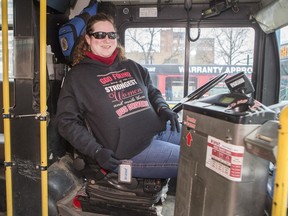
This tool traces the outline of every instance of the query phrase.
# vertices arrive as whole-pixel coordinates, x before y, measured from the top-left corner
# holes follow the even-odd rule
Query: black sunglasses
[[[106,36],[107,34],[109,39],[114,39],[118,38],[118,34],[115,32],[93,32],[95,33],[90,33],[90,36],[92,36],[96,39],[104,39]]]

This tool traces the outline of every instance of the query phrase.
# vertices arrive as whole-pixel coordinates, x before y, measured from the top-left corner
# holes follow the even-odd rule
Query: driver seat
[[[169,179],[154,179],[132,178],[131,183],[122,183],[118,181],[118,174],[111,172],[107,173],[96,164],[86,163],[84,168],[81,171],[85,180],[85,184],[83,188],[81,188],[76,196],[81,205],[81,207],[84,212],[88,212],[107,215],[121,215],[134,216],[149,215],[154,216],[161,215],[161,205],[166,198],[168,190],[168,185]],[[159,206],[155,205],[159,203]]]

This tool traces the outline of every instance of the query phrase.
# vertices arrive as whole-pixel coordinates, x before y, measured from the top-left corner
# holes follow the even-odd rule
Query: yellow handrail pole
[[[280,116],[280,126],[278,134],[278,144],[276,168],[276,173],[274,185],[274,190],[272,210],[272,216],[286,216],[287,214],[287,204],[288,186],[287,188],[288,180],[288,106],[287,106],[281,111]]]
[[[41,180],[42,202],[42,216],[48,216],[48,183],[47,160],[47,113],[46,109],[47,105],[46,103],[47,99],[46,92],[46,78],[47,80],[46,71],[46,24],[46,0],[40,0],[40,131],[41,165]]]
[[[7,212],[7,216],[13,216],[13,209],[12,186],[12,172],[11,168],[12,164],[11,159],[11,137],[9,111],[10,105],[9,86],[8,63],[8,5],[7,0],[2,0],[2,48],[3,70],[3,111],[4,133],[4,139],[5,159],[5,163],[6,167],[5,171],[6,183],[6,198]]]

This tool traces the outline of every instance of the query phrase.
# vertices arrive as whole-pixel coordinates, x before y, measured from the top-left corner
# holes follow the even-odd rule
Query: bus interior
[[[1,104],[3,110],[0,121],[0,215],[14,216],[80,216],[84,215],[155,216],[283,216],[287,216],[288,168],[288,125],[288,23],[288,0],[119,0],[1,0],[0,44]],[[80,172],[77,168],[78,157],[67,141],[58,134],[56,122],[57,102],[63,79],[70,69],[73,50],[79,36],[85,33],[85,24],[90,16],[102,12],[113,15],[120,41],[125,49],[126,57],[135,61],[147,68],[154,84],[174,111],[178,113],[182,125],[180,158],[177,179],[133,179],[129,184],[118,183],[118,175],[113,173],[99,180],[91,170]],[[68,27],[75,29],[68,32]]]

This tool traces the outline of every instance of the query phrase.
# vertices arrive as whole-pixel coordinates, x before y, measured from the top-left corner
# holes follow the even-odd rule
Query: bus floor
[[[72,193],[68,196],[61,200],[57,203],[59,214],[59,215],[64,216],[109,216],[106,214],[93,213],[85,212],[81,211],[83,210],[73,208],[72,200],[76,193],[77,193],[79,189],[80,188],[76,189],[74,193]],[[157,216],[174,216],[175,196],[176,192],[175,191],[176,187],[176,182],[173,182],[175,185],[173,185],[169,184],[170,190],[171,191],[168,190],[166,199],[165,200],[162,204],[158,205],[155,206],[157,210]],[[127,215],[122,215],[125,216]]]
[[[73,206],[72,201],[73,198],[77,192],[78,192],[79,188],[74,190],[75,191],[58,202],[58,206],[59,216],[106,216],[108,215],[97,214],[93,213],[83,212],[72,207]],[[157,215],[160,216],[174,216],[175,197],[176,193],[176,188],[177,180],[175,179],[170,179],[169,185],[168,188],[167,196],[163,203],[161,205],[157,206]],[[0,212],[0,216],[7,216],[7,213],[3,212]],[[49,214],[49,216],[53,216],[51,215]]]
[[[163,202],[162,216],[174,216],[174,212],[175,200],[175,196],[173,195],[168,195],[164,203]]]
[[[174,195],[170,195],[168,194],[166,199],[164,203],[163,204],[162,209],[161,216],[174,216],[174,209],[175,201],[175,197]],[[95,216],[95,214],[86,213],[82,214],[84,213],[78,215],[83,216]],[[2,214],[0,211],[0,216],[7,216],[7,214],[2,212]],[[97,215],[100,216],[102,215]]]

